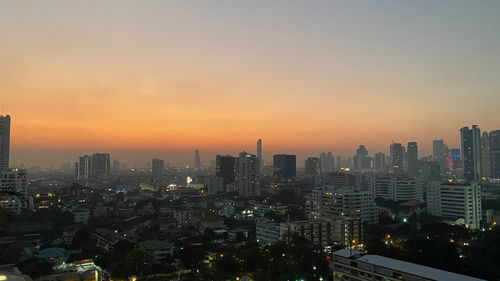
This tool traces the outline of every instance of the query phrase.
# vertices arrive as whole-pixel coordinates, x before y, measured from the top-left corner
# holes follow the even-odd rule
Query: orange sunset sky
[[[254,152],[257,139],[262,137],[266,162],[276,153],[293,153],[298,155],[297,164],[302,165],[303,158],[326,150],[350,158],[359,144],[365,144],[371,155],[377,151],[387,152],[392,140],[399,142],[418,141],[421,156],[431,154],[432,139],[442,138],[452,147],[459,147],[459,128],[477,123],[482,130],[500,129],[500,1],[145,1],[0,1],[0,113],[12,116],[11,159],[13,164],[56,166],[64,162],[74,162],[80,153],[111,152],[112,158],[131,163],[143,163],[157,156],[174,165],[193,163],[193,149],[198,146],[205,165],[214,159],[216,153],[235,154],[242,150]]]

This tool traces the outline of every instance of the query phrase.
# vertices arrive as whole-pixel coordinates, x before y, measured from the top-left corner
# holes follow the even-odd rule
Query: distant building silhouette
[[[232,156],[228,155],[225,156],[221,155],[217,155],[216,158],[216,176],[223,178],[223,184],[224,188],[229,184],[231,184],[235,182],[235,168],[236,158]]]
[[[407,166],[408,171],[408,175],[412,176],[416,176],[417,175],[419,170],[418,165],[418,147],[416,142],[408,142],[407,147],[407,160],[408,162]]]
[[[10,140],[10,129],[11,119],[9,115],[4,116],[0,114],[0,172],[3,171],[7,171],[9,168]]]
[[[490,176],[494,178],[500,178],[500,130],[496,130],[489,133],[490,162]]]
[[[403,147],[401,143],[392,143],[390,147],[390,156],[392,165],[391,165],[393,173],[398,175],[402,175],[404,173],[403,154]]]
[[[318,157],[308,157],[305,161],[305,174],[309,176],[315,176],[320,174],[320,162]]]
[[[156,179],[161,177],[163,175],[164,167],[164,160],[158,159],[154,158],[156,159],[152,159],[152,177]]]
[[[273,174],[275,177],[282,178],[295,178],[296,174],[296,156],[294,155],[278,154],[273,156]]]
[[[474,181],[479,181],[481,178],[481,167],[482,163],[481,158],[481,139],[480,130],[477,125],[473,125],[471,129],[467,127],[463,127],[460,131],[461,135],[461,147],[463,166],[464,175],[464,179],[469,182]]]

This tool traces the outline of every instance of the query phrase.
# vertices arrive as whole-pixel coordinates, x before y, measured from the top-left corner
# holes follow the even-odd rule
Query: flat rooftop
[[[399,260],[377,255],[370,255],[366,254],[359,257],[362,252],[356,251],[351,251],[347,249],[342,249],[335,252],[333,254],[347,258],[352,258],[358,261],[367,263],[393,270],[434,280],[445,281],[483,281],[485,280],[455,273],[426,266],[416,264]]]

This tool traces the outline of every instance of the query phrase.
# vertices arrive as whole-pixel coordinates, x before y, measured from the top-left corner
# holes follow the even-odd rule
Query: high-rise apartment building
[[[491,164],[490,157],[490,145],[489,136],[488,132],[483,132],[481,138],[481,162],[482,160],[481,167],[481,176],[484,177],[489,178],[490,176],[491,171],[490,162]]]
[[[342,168],[342,160],[340,155],[339,154],[336,158],[336,169],[339,170]]]
[[[75,163],[75,168],[76,178],[79,179],[87,179],[91,177],[91,172],[92,174],[91,167],[91,157],[88,155],[83,155],[85,156],[80,156],[77,163]]]
[[[469,182],[472,181],[477,181],[481,180],[482,163],[481,158],[481,139],[480,130],[477,125],[473,125],[471,129],[467,127],[463,127],[460,131],[461,135],[461,152],[462,156],[463,166],[464,179]]]
[[[409,142],[407,145],[407,167],[408,175],[411,176],[416,176],[418,173],[419,168],[418,165],[418,147],[416,142]]]
[[[389,199],[395,201],[405,201],[416,200],[424,196],[418,194],[417,181],[412,178],[397,176],[383,176],[381,177],[375,177],[370,180],[370,184],[371,192],[374,198],[380,198]]]
[[[359,218],[368,223],[373,224],[378,224],[378,211],[373,197],[369,191],[360,191],[351,186],[336,188],[333,186],[326,185],[319,187],[313,188],[311,196],[305,207],[306,215],[310,218],[328,218],[342,216],[353,218]]]
[[[236,187],[240,196],[243,197],[251,197],[256,195],[257,182],[258,176],[258,160],[256,155],[250,154],[246,152],[241,152],[236,160],[235,171],[236,178],[235,179]]]
[[[110,154],[100,153],[96,153],[92,155],[92,158],[91,165],[92,169],[91,176],[94,178],[105,177],[110,175],[111,166],[110,161]]]
[[[450,183],[434,182],[427,185],[427,210],[429,214],[437,216],[448,222],[462,224],[473,229],[479,229],[481,225],[482,214],[481,199],[481,186],[476,183]]]
[[[9,168],[10,140],[10,127],[11,119],[9,115],[4,116],[0,114],[0,172],[3,171],[7,171]]]
[[[491,131],[489,134],[489,150],[490,170],[490,177],[495,178],[500,178],[500,130],[494,130],[496,131]]]
[[[155,178],[159,178],[163,175],[164,167],[164,160],[154,158],[156,159],[152,159],[152,177]]]
[[[315,176],[320,174],[320,162],[318,157],[308,157],[305,161],[305,174],[309,176]]]
[[[27,178],[27,174],[25,170],[17,169],[10,169],[8,170],[0,171],[0,189],[5,189],[19,194],[19,196],[6,196],[0,198],[0,207],[9,211],[14,214],[20,214],[22,210],[28,208],[28,193]]]
[[[368,152],[366,148],[366,146],[361,144],[357,150],[356,151],[356,155],[353,157],[354,161],[354,169],[360,171],[366,171],[371,169],[371,159],[368,154]]]
[[[433,140],[433,161],[437,161],[439,163],[440,169],[441,172],[445,172],[447,168],[446,165],[446,158],[448,154],[448,148],[447,146],[442,139],[438,139],[440,140]]]
[[[296,174],[296,156],[294,155],[278,154],[273,156],[273,174],[275,177],[282,178],[286,178],[290,179],[295,178]]]
[[[381,152],[377,152],[379,153],[375,153],[374,158],[374,167],[375,171],[381,172],[386,170],[385,158],[386,158],[385,154]]]
[[[334,169],[334,157],[332,153],[330,152],[327,153],[323,152],[320,155],[320,170],[321,174],[326,174],[333,171]]]
[[[224,188],[229,184],[231,184],[235,182],[235,166],[236,158],[232,156],[228,155],[224,156],[225,155],[216,155],[216,176],[223,178],[223,184]]]
[[[390,146],[390,151],[391,165],[392,171],[394,174],[401,175],[404,173],[404,166],[403,159],[404,155],[403,146],[401,143],[392,143]]]

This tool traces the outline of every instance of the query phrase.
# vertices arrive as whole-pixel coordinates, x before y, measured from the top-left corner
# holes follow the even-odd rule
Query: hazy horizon
[[[11,142],[11,163],[15,165],[26,162],[45,167],[75,161],[80,153],[109,152],[112,158],[132,163],[143,163],[156,156],[176,166],[193,163],[193,148],[199,147],[203,163],[209,164],[217,153],[234,155],[243,150],[255,153],[255,141],[262,138],[266,163],[276,153],[297,153],[297,165],[303,165],[302,159],[325,150],[351,158],[359,144],[365,144],[370,154],[380,151],[388,153],[390,142],[418,142],[421,156],[431,154],[433,139],[444,139],[450,147],[459,147],[459,128],[477,123],[483,131],[499,129],[498,108],[500,101],[500,38],[498,34],[500,1],[420,1],[412,3],[396,1],[247,1],[105,1],[0,1],[0,86],[0,114],[12,115]]]

